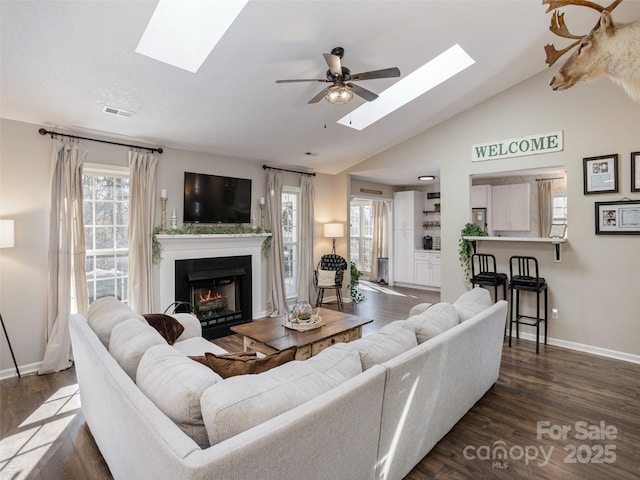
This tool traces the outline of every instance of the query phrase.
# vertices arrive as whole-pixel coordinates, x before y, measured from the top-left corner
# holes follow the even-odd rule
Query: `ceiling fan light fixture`
[[[329,103],[334,104],[344,104],[348,103],[352,100],[353,96],[352,92],[347,86],[343,85],[333,85],[326,91],[325,98]]]

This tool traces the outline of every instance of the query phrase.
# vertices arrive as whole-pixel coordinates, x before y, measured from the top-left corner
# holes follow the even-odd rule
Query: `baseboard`
[[[42,362],[36,362],[31,364],[23,365],[19,365],[19,368],[21,376],[29,375],[36,373],[40,367]],[[15,366],[8,369],[0,370],[0,380],[9,379],[7,378],[17,377]]]
[[[624,352],[617,351],[570,341],[548,337],[547,343],[551,345],[578,351],[591,354],[610,358],[629,362],[637,364],[640,364],[640,355],[636,355]],[[520,339],[536,342],[536,338],[535,334],[522,332],[520,334]],[[514,340],[516,338],[514,334],[513,336]]]

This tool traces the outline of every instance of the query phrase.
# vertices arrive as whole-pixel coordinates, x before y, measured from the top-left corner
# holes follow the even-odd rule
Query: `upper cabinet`
[[[491,208],[491,203],[492,185],[476,185],[471,187],[471,191],[470,195],[471,201],[471,208]]]
[[[423,219],[423,212],[425,204],[425,193],[416,191],[403,191],[394,193],[394,217],[393,224],[395,230],[417,230],[419,235],[422,231]]]
[[[530,231],[531,227],[530,216],[530,184],[496,185],[492,187],[492,214],[493,230],[498,231]]]

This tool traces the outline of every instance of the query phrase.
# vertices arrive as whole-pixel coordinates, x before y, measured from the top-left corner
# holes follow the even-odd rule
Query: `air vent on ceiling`
[[[119,116],[126,117],[131,117],[135,115],[134,112],[129,111],[109,106],[104,106],[103,108],[103,112],[106,113]]]

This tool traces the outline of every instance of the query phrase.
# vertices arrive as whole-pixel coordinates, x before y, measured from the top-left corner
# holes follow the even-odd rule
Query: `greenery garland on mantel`
[[[160,243],[157,238],[157,234],[176,235],[223,235],[256,234],[271,233],[270,230],[257,227],[253,227],[242,224],[208,225],[186,224],[179,228],[163,230],[159,226],[155,228],[152,237],[152,255],[153,263],[158,264],[162,258],[162,249]],[[270,250],[272,236],[270,235],[265,237],[261,249],[263,256],[267,257]]]

